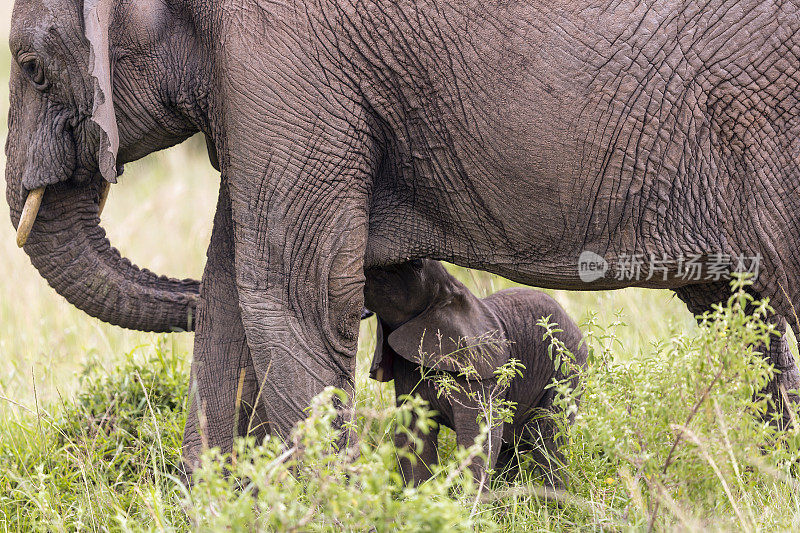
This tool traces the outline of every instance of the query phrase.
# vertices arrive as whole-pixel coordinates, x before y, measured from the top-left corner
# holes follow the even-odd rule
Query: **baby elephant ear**
[[[398,355],[389,344],[387,337],[390,331],[387,325],[378,316],[377,325],[377,334],[375,350],[370,371],[371,378],[381,382],[388,382],[394,379],[393,368],[395,359]]]
[[[116,159],[119,146],[119,136],[112,96],[112,77],[110,53],[109,30],[113,0],[84,0],[84,12],[85,34],[90,46],[89,73],[94,88],[93,100],[92,121],[100,127],[101,133],[98,160],[100,172],[108,182],[116,183],[117,173]]]
[[[458,373],[466,372],[467,379],[487,379],[493,377],[496,369],[506,363],[510,357],[509,348],[502,326],[492,311],[486,304],[465,289],[445,302],[436,302],[420,315],[396,329],[388,338],[388,345],[403,358],[427,368]]]

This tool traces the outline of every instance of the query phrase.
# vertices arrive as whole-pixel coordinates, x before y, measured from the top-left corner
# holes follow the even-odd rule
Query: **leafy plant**
[[[81,379],[81,392],[75,398],[29,406],[13,403],[3,393],[0,423],[0,531],[211,531],[216,529],[270,531],[498,530],[502,531],[667,530],[796,530],[800,521],[800,485],[795,478],[800,451],[800,431],[795,424],[781,432],[767,414],[770,399],[760,393],[775,371],[758,353],[775,339],[767,302],[756,302],[748,294],[746,281],[738,280],[731,299],[704,316],[697,328],[680,327],[639,352],[630,348],[632,338],[620,314],[605,322],[593,314],[583,327],[590,352],[589,364],[582,376],[582,403],[563,445],[568,491],[545,491],[526,471],[514,482],[499,480],[481,491],[464,466],[480,452],[480,443],[460,451],[451,440],[440,447],[441,463],[432,480],[415,489],[401,486],[391,436],[416,420],[422,430],[431,418],[419,398],[397,410],[380,389],[361,387],[358,405],[350,405],[340,391],[329,390],[314,401],[307,418],[285,442],[274,438],[260,444],[244,438],[227,458],[208,450],[192,491],[185,490],[179,476],[179,456],[187,378],[185,357],[164,340],[125,356],[109,373],[93,366]],[[571,390],[561,393],[564,403],[574,400]]]
[[[461,450],[439,470],[433,479],[417,488],[404,486],[395,466],[395,451],[391,442],[376,443],[365,433],[341,446],[337,445],[348,430],[336,423],[342,419],[359,419],[362,432],[389,425],[393,419],[429,421],[430,414],[421,401],[410,401],[399,407],[379,411],[369,408],[336,409],[336,403],[347,404],[348,398],[341,390],[328,389],[313,401],[308,418],[297,426],[287,442],[272,438],[259,445],[248,439],[240,440],[232,457],[222,457],[214,452],[205,455],[193,489],[184,502],[193,527],[198,530],[218,531],[223,529],[257,531],[324,531],[335,530],[358,531],[490,531],[496,529],[489,518],[471,511],[470,497],[474,491],[471,475],[464,469],[477,450]]]

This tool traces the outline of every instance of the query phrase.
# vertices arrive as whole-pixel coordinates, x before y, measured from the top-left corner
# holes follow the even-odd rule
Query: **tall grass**
[[[89,368],[79,381],[79,393],[71,399],[8,409],[0,424],[0,531],[43,531],[187,531],[408,531],[719,530],[723,531],[796,530],[800,523],[800,486],[795,478],[800,451],[800,427],[780,432],[770,423],[766,401],[753,396],[772,375],[772,370],[752,347],[772,338],[771,326],[765,325],[766,305],[754,316],[742,312],[750,301],[741,291],[719,308],[696,330],[673,333],[641,357],[620,360],[622,324],[600,327],[591,320],[584,324],[590,349],[589,365],[584,373],[581,409],[573,426],[563,426],[566,491],[545,489],[535,470],[524,469],[519,479],[478,485],[467,472],[468,459],[480,453],[480,442],[468,449],[455,449],[452,432],[445,432],[440,451],[440,464],[432,480],[415,489],[402,487],[391,437],[414,412],[424,428],[431,413],[417,400],[398,410],[386,386],[362,387],[356,403],[347,407],[354,421],[348,432],[359,437],[338,449],[340,431],[332,423],[338,413],[329,398],[339,393],[331,389],[313,402],[309,416],[285,442],[274,438],[261,443],[242,439],[229,457],[207,452],[191,492],[181,485],[180,440],[185,410],[187,364],[165,335],[152,346],[124,355],[111,372]],[[566,386],[557,401],[570,405],[574,400]]]

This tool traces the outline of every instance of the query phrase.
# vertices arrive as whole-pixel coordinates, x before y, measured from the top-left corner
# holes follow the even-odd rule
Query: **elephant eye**
[[[33,84],[38,90],[45,90],[48,86],[47,80],[45,74],[44,69],[41,63],[36,57],[28,56],[22,56],[19,61],[20,67]]]

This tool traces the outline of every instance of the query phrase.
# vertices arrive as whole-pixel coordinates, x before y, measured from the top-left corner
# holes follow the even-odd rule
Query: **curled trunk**
[[[100,320],[126,328],[144,331],[161,332],[193,330],[196,303],[199,296],[199,283],[194,280],[178,280],[160,276],[134,265],[113,248],[99,222],[98,209],[100,186],[77,186],[67,183],[59,183],[46,189],[40,210],[24,248],[34,266],[55,290],[75,306]],[[14,226],[18,226],[26,194],[13,175],[14,170],[9,166],[7,180],[7,197]]]

